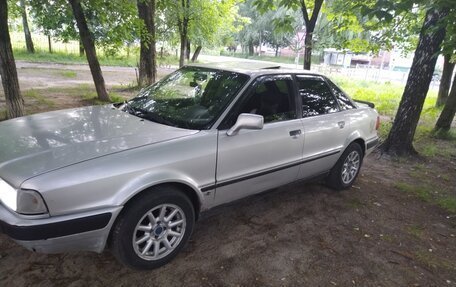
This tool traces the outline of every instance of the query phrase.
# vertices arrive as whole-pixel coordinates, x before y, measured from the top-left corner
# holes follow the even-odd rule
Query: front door
[[[304,141],[302,136],[303,128],[301,120],[296,117],[295,93],[291,76],[281,75],[279,76],[268,76],[258,79],[244,97],[234,106],[231,114],[235,120],[240,113],[252,113],[262,115],[264,119],[264,127],[260,130],[240,130],[236,135],[228,136],[223,128],[218,132],[218,150],[216,180],[216,191],[215,200],[217,205],[232,201],[240,198],[285,184],[297,179]],[[235,122],[230,122],[226,127],[232,126]]]

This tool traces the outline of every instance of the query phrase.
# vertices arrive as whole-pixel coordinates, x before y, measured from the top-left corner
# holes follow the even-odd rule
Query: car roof
[[[285,68],[281,67],[280,64],[263,62],[246,61],[244,62],[223,62],[204,64],[191,64],[185,65],[191,67],[197,67],[213,69],[222,70],[240,73],[246,74],[251,76],[255,76],[273,74],[305,74],[310,75],[325,76],[319,73],[306,70]]]

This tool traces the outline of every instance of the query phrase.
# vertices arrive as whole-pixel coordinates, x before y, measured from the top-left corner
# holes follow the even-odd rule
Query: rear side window
[[[343,91],[339,88],[335,84],[328,80],[328,82],[332,89],[334,94],[336,97],[339,104],[340,109],[343,110],[347,110],[356,108],[355,104],[349,99]]]
[[[298,77],[299,94],[302,99],[302,109],[303,117],[307,117],[320,115],[332,113],[339,111],[339,109],[335,98],[332,93],[330,88],[323,80],[316,78]]]

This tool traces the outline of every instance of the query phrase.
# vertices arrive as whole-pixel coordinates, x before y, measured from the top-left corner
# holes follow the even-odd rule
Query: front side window
[[[307,117],[333,113],[339,110],[336,100],[327,84],[322,80],[317,78],[301,77],[298,76],[298,82],[299,94],[302,100],[302,109],[303,117]]]
[[[213,124],[239,91],[250,78],[246,75],[233,72],[196,67],[184,67],[171,74],[166,78],[147,88],[141,91],[138,96],[126,102],[122,109],[134,115],[153,121],[168,125],[189,129],[208,129]]]
[[[264,123],[274,122],[288,120],[296,118],[293,102],[292,83],[291,77],[285,76],[286,77],[268,78],[260,80],[254,84],[253,88],[247,96],[246,100],[242,105],[238,114],[243,113],[251,113],[260,115],[264,117]]]

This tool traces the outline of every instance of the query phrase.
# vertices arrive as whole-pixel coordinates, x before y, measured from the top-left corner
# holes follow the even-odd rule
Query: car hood
[[[148,121],[118,110],[109,105],[107,106],[96,106],[51,112],[33,115],[5,121],[0,123],[0,177],[15,187],[19,187],[22,182],[32,177],[79,162],[134,148],[190,135],[199,131],[176,128]]]

